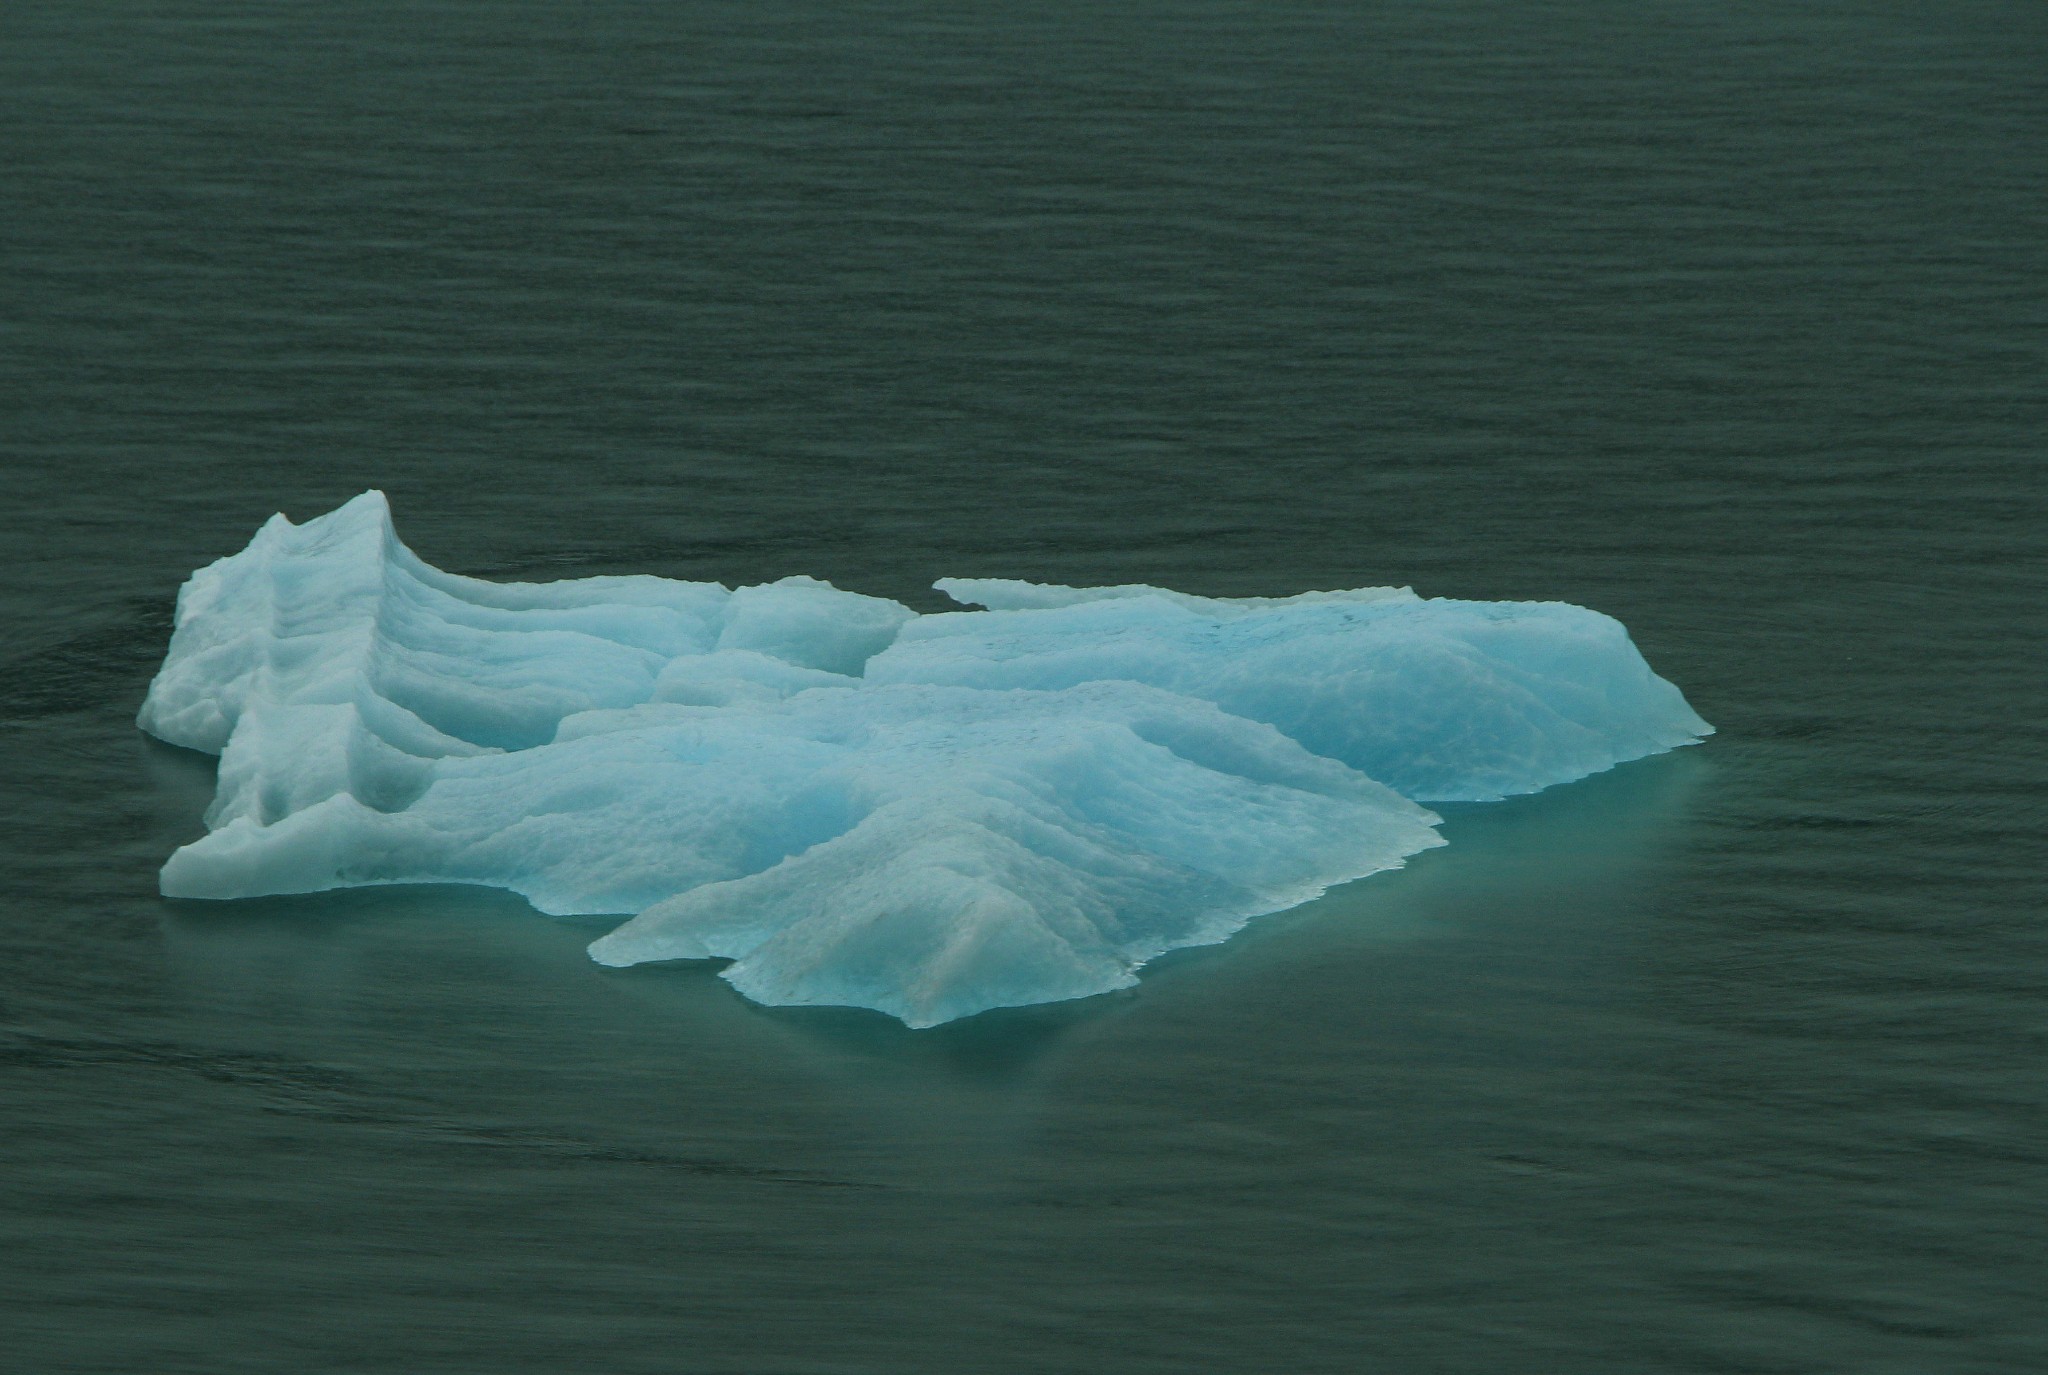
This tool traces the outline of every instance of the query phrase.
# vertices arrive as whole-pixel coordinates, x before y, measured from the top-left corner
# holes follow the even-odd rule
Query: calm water
[[[2048,945],[2044,874],[2048,9],[2036,4],[1339,4],[373,3],[69,2],[0,6],[0,789],[0,1351],[22,1372],[652,1372],[886,1375],[1070,1372],[2024,1372],[2048,1368]],[[581,956],[590,933],[493,894],[425,888],[212,906],[157,898],[155,867],[199,828],[210,767],[132,729],[178,582],[280,508],[300,518],[381,485],[421,554],[465,573],[541,578],[623,570],[748,582],[800,571],[929,607],[940,574],[1158,583],[1223,595],[1406,581],[1431,594],[1572,600],[1613,612],[1722,733],[1706,746],[1448,821],[1449,848],[1156,969],[1131,993],[912,1033],[870,1014],[760,1010],[698,966],[605,972]]]

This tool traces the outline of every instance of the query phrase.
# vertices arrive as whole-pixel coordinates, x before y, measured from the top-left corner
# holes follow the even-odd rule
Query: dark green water
[[[24,1372],[840,1372],[858,1375],[1074,1372],[2028,1372],[2048,1368],[2048,914],[2043,911],[2048,8],[2035,4],[1362,4],[254,3],[70,0],[0,6],[0,1288],[0,1365]],[[540,578],[622,570],[749,582],[801,571],[930,607],[939,574],[1157,583],[1222,595],[1405,581],[1430,594],[1572,600],[1613,612],[1722,733],[1705,747],[1448,821],[1450,847],[1154,971],[1131,993],[912,1033],[872,1015],[757,1009],[699,967],[605,972],[581,956],[588,933],[487,893],[418,889],[212,906],[157,898],[155,866],[198,829],[210,770],[131,728],[181,578],[280,509],[305,518],[377,485],[423,556],[461,572]]]

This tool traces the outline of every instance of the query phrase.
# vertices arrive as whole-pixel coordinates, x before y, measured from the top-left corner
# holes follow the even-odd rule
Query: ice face
[[[575,712],[648,701],[667,670],[686,682],[693,672],[676,661],[709,655],[730,672],[696,671],[759,683],[809,681],[784,669],[854,675],[914,614],[894,601],[843,592],[808,577],[742,589],[640,576],[503,584],[451,575],[425,564],[397,539],[383,494],[372,491],[301,527],[274,516],[244,550],[196,572],[180,591],[173,643],[139,716],[141,727],[168,742],[218,754],[225,748],[244,710],[252,704],[355,704],[372,729],[395,732],[394,745],[427,756],[530,747],[548,741],[560,719]]]
[[[1536,791],[1697,740],[1711,731],[1674,686],[1652,673],[1619,621],[1572,604],[1424,600],[1403,587],[1226,602],[1130,587],[1080,589],[988,580],[945,580],[937,585],[956,599],[1004,609],[919,617],[866,667],[867,681],[944,683],[985,688],[1057,689],[1089,681],[1135,680],[1194,697],[1275,727],[1313,752],[1347,763],[1409,797],[1424,801],[1480,801]]]
[[[1143,963],[1169,949],[1224,940],[1245,922],[1438,845],[1435,817],[1411,799],[1525,792],[1696,738],[1708,729],[1644,663],[1617,623],[1577,607],[1429,601],[1397,588],[1227,601],[1134,587],[1081,589],[986,581],[941,586],[999,610],[929,616],[804,577],[743,589],[638,576],[502,585],[436,571],[399,543],[379,493],[300,526],[276,516],[243,551],[195,573],[180,594],[176,631],[139,721],[160,738],[222,755],[208,835],[172,855],[161,880],[169,896],[223,898],[406,882],[464,882],[513,889],[547,913],[632,915],[590,951],[604,965],[715,956],[733,961],[723,976],[758,1002],[868,1006],[924,1027],[994,1007],[1078,997],[1131,984]]]

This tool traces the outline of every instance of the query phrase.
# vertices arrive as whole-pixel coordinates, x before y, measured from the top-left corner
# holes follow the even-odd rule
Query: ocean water
[[[2048,1368],[2048,912],[2043,912],[2048,380],[2048,10],[2036,4],[1209,3],[257,3],[72,0],[0,9],[0,1364],[44,1372],[659,1372],[848,1375],[1261,1372],[2030,1372]],[[873,1014],[756,1008],[699,965],[603,971],[581,954],[592,932],[489,892],[424,887],[216,905],[158,898],[155,868],[200,827],[211,767],[132,728],[180,580],[280,509],[302,519],[377,485],[428,560],[487,577],[643,572],[744,583],[801,571],[931,608],[938,575],[1161,584],[1224,596],[1401,582],[1435,595],[1573,600],[1614,614],[1721,733],[1705,745],[1507,805],[1451,809],[1446,848],[1155,968],[1130,992],[912,1033]]]

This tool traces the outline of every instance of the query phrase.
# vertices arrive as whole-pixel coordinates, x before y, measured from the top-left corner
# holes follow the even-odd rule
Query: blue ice
[[[181,591],[172,645],[139,716],[154,736],[221,756],[208,834],[170,856],[161,885],[173,897],[229,898],[379,884],[457,881],[515,890],[544,912],[630,917],[590,947],[602,965],[722,957],[726,980],[760,1003],[872,1007],[922,1028],[997,1007],[1075,998],[1131,985],[1145,962],[1170,949],[1224,941],[1243,924],[1441,844],[1425,802],[1526,793],[1696,740],[1712,730],[1643,660],[1617,621],[1573,605],[1443,601],[1385,587],[1266,599],[1208,599],[1147,587],[1073,588],[993,580],[944,580],[942,590],[987,610],[930,615],[804,577],[746,588],[633,576],[500,584],[434,570],[398,541],[384,497],[372,491],[303,526],[275,516],[241,552],[196,572]]]

